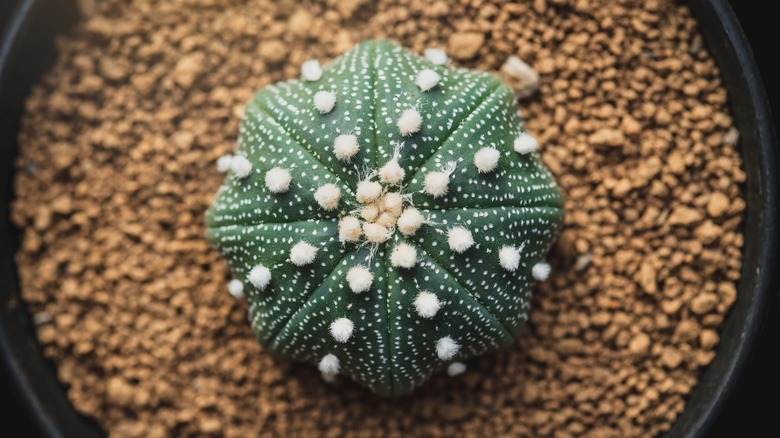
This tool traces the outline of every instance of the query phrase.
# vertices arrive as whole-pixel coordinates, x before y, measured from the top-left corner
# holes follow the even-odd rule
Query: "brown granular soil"
[[[25,300],[34,314],[45,355],[52,358],[76,408],[119,437],[208,436],[369,436],[651,436],[668,429],[680,412],[701,371],[714,357],[723,316],[735,300],[743,237],[739,229],[745,204],[738,187],[744,180],[725,91],[688,8],[667,1],[555,0],[504,3],[484,0],[439,1],[407,0],[302,2],[261,0],[108,1],[82,3],[92,16],[60,42],[60,58],[27,100],[20,140],[13,219],[25,232],[18,262]],[[234,149],[240,112],[253,91],[275,81],[298,76],[300,63],[312,57],[330,60],[366,37],[391,37],[417,53],[428,47],[445,47],[458,65],[496,71],[513,54],[541,73],[540,92],[521,103],[528,129],[541,140],[544,160],[557,176],[567,196],[566,227],[553,254],[554,276],[536,291],[529,327],[516,348],[471,361],[468,372],[458,377],[437,376],[410,396],[382,399],[345,380],[327,386],[313,367],[274,362],[254,340],[246,316],[246,303],[227,294],[228,269],[204,238],[203,215],[223,177],[215,169],[216,158]]]

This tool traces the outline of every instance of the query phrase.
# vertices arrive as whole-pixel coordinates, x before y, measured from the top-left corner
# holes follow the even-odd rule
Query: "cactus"
[[[435,372],[446,367],[451,375],[463,372],[465,359],[512,344],[525,324],[533,282],[546,279],[550,268],[544,260],[563,221],[563,198],[553,178],[540,161],[536,140],[523,131],[512,91],[489,73],[450,67],[438,56],[427,61],[388,41],[365,41],[324,68],[315,60],[303,64],[301,79],[273,85],[257,92],[244,111],[236,154],[219,160],[218,167],[229,174],[206,215],[207,237],[226,259],[234,275],[231,292],[242,288],[249,302],[249,319],[257,338],[273,355],[316,364],[326,381],[343,374],[383,395],[410,392]]]

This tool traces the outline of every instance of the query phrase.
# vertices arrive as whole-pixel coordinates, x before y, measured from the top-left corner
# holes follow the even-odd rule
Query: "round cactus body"
[[[316,61],[304,63],[302,78],[261,89],[247,105],[240,129],[237,154],[218,163],[229,174],[206,215],[209,239],[224,256],[249,301],[249,319],[258,339],[272,354],[314,364],[328,381],[343,374],[381,394],[403,394],[422,384],[435,371],[447,369],[452,376],[464,371],[462,360],[512,344],[527,319],[531,287],[550,272],[544,259],[555,238],[563,219],[563,198],[554,180],[539,159],[536,141],[523,131],[512,91],[491,74],[435,64],[387,41],[366,41],[322,69]]]

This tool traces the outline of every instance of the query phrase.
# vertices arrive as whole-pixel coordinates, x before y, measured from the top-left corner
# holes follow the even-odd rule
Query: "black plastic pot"
[[[744,264],[736,302],[724,324],[716,358],[706,370],[670,434],[674,436],[704,436],[710,434],[713,425],[731,396],[753,348],[765,314],[773,295],[771,280],[777,263],[778,245],[778,159],[773,127],[765,92],[740,25],[725,0],[688,0],[689,5],[698,19],[708,47],[720,67],[741,137],[740,145],[747,175],[745,190],[747,205],[745,228]],[[27,430],[24,435],[89,437],[104,435],[96,425],[78,414],[67,400],[64,389],[56,379],[54,367],[42,357],[30,318],[19,298],[18,283],[13,258],[21,234],[9,224],[9,204],[12,197],[13,160],[18,146],[16,141],[23,101],[30,87],[51,64],[56,56],[53,43],[55,36],[75,24],[78,18],[74,0],[18,0],[15,12],[11,17],[0,42],[0,209],[0,350],[3,373],[12,383],[22,410],[29,412],[37,431]]]

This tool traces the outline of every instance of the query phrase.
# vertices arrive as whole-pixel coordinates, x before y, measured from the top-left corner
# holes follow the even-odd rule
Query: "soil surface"
[[[25,233],[17,259],[25,301],[33,314],[46,357],[52,358],[75,406],[117,437],[214,436],[437,436],[652,436],[671,428],[703,368],[714,359],[723,317],[735,299],[743,239],[739,228],[745,205],[739,189],[744,178],[725,91],[688,8],[669,1],[539,0],[507,3],[495,1],[349,0],[309,2],[259,0],[83,1],[86,20],[60,41],[60,58],[28,98],[20,139],[12,219]],[[519,102],[529,131],[540,140],[543,159],[558,179],[567,196],[565,228],[552,255],[553,276],[536,290],[529,326],[515,348],[470,361],[467,372],[455,377],[438,375],[408,397],[380,398],[344,379],[326,385],[314,367],[272,361],[254,339],[246,319],[247,304],[227,293],[228,268],[205,240],[203,215],[224,176],[216,171],[216,158],[233,151],[243,106],[257,88],[299,75],[301,63],[315,57],[325,63],[365,38],[388,37],[418,53],[429,47],[445,48],[456,65],[495,71],[527,97]],[[503,64],[514,55],[539,72],[540,88],[535,94]]]

